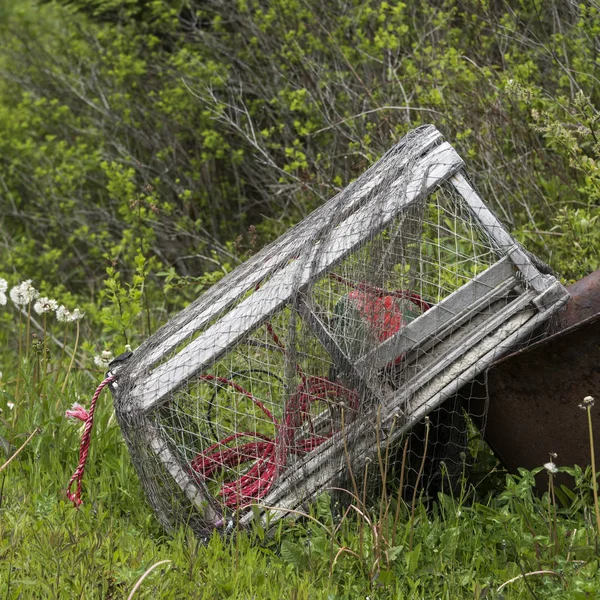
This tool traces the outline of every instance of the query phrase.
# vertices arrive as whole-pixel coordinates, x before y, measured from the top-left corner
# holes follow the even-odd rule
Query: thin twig
[[[346,460],[350,477],[352,482],[355,495],[358,499],[359,495],[358,488],[355,477],[353,471],[351,462],[347,446],[347,443],[345,427],[345,414],[342,406],[341,413],[341,418],[343,447]]]
[[[170,560],[161,560],[156,563],[146,570],[146,572],[139,578],[131,592],[126,600],[132,600],[135,593],[139,588],[144,580],[154,569],[162,564],[169,563],[173,562]]]
[[[330,576],[332,576],[335,565],[339,557],[343,552],[348,553],[357,558],[361,561],[361,557],[349,548],[345,547],[340,547],[332,563],[330,571]]]
[[[419,107],[403,106],[383,106],[377,108],[371,109],[345,118],[326,127],[320,129],[310,134],[313,136],[323,132],[327,131],[347,122],[369,114],[386,110],[395,111],[420,111],[440,115],[444,114],[432,109]]]
[[[430,422],[429,417],[425,416],[425,425],[426,429],[423,455],[415,484],[411,506],[411,525],[410,534],[409,549],[412,550],[414,535],[415,507],[416,509],[416,498],[421,477],[423,473],[427,454],[430,428]]]
[[[562,577],[562,575],[554,571],[548,570],[541,570],[539,571],[535,571],[521,574],[505,582],[497,588],[496,592],[499,592],[506,586],[520,579],[531,576],[538,575],[553,575],[558,577]]]
[[[36,434],[40,432],[40,427],[36,427],[36,429],[31,433],[27,439],[22,445],[0,468],[0,473],[14,460],[31,440]]]
[[[403,487],[407,453],[410,436],[407,436],[404,444],[403,451],[401,466],[400,480],[397,497],[397,503],[393,526],[392,537],[392,546],[395,546],[396,534],[400,513],[401,505],[403,501]]]
[[[384,471],[382,484],[385,490],[387,484],[387,477],[389,466],[389,454],[391,443],[387,443],[386,448],[384,463]],[[389,509],[393,498],[387,499],[387,491],[385,497],[386,498],[385,509],[383,516],[383,520],[387,521]],[[389,433],[387,436],[388,442],[393,438],[394,429],[396,422],[396,415],[394,415]],[[380,523],[382,520],[382,516],[380,511]]]
[[[252,506],[256,506],[263,509],[268,510],[272,510],[283,511],[298,515],[307,518],[312,521],[319,525],[323,528],[331,535],[331,530],[324,524],[320,521],[309,514],[301,511],[296,510],[283,507],[269,506],[257,503],[253,503]]]

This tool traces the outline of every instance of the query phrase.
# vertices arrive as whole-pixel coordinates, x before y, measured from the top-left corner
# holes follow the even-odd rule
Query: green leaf
[[[307,561],[304,549],[298,544],[288,540],[284,540],[281,545],[281,556],[287,563],[292,565],[297,569],[305,569]]]
[[[421,551],[421,544],[419,544],[411,551],[406,553],[406,557],[405,557],[407,569],[408,573],[413,573],[417,570],[419,562]]]
[[[331,497],[329,493],[323,492],[317,499],[316,507],[318,519],[327,524],[332,523],[331,504]]]

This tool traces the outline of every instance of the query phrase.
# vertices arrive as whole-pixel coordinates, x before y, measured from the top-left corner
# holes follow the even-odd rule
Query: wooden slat
[[[490,365],[512,349],[518,344],[524,341],[554,314],[564,306],[569,297],[562,297],[551,309],[542,312],[532,311],[526,311],[515,316],[512,320],[517,323],[520,316],[524,318],[529,314],[533,314],[532,318],[526,320],[500,342],[493,344],[487,341],[481,345],[480,351],[483,355],[472,362],[471,357],[479,355],[474,353],[467,353],[460,362],[463,367],[471,362],[470,366],[457,374],[455,365],[445,373],[443,378],[433,380],[429,387],[423,388],[413,396],[409,404],[411,413],[417,417],[412,422],[416,422],[446,399],[457,392],[464,385],[486,370]],[[509,331],[508,326],[504,329]],[[484,353],[487,348],[488,352]]]
[[[409,146],[403,141],[386,153],[382,158],[338,195],[318,208],[305,219],[211,288],[201,297],[173,318],[168,325],[160,329],[148,342],[141,346],[138,353],[128,362],[128,374],[133,377],[152,366],[163,356],[174,349],[184,340],[203,327],[243,295],[304,250],[307,243],[314,239],[315,231],[333,218],[340,220],[346,219],[364,203],[370,193],[387,177],[394,172],[399,179],[414,152],[427,153],[442,141],[441,134],[432,126],[424,126],[417,139],[412,140]]]
[[[194,480],[183,467],[179,455],[173,452],[169,446],[168,442],[162,437],[160,431],[152,424],[146,421],[144,428],[139,429],[145,432],[145,440],[149,448],[183,492],[192,505],[201,513],[208,527],[218,522],[222,517],[212,508],[210,500],[202,494],[197,481]]]
[[[451,364],[437,377],[430,380],[428,384],[417,388],[406,405],[406,410],[411,416],[411,422],[416,423],[437,406],[484,370],[484,365],[486,366],[510,350],[516,335],[522,338],[532,330],[533,324],[538,322],[535,318],[537,311],[530,309],[515,315],[491,334]]]
[[[459,172],[452,176],[449,181],[466,201],[467,205],[475,218],[482,226],[488,235],[495,243],[502,254],[508,256],[522,273],[528,285],[539,293],[543,292],[556,281],[554,277],[540,273],[531,260],[517,244],[495,216],[487,207],[468,181],[463,173]]]
[[[405,363],[408,364],[416,357],[426,354],[437,344],[445,339],[470,321],[479,319],[479,311],[486,311],[487,307],[493,306],[499,299],[506,298],[515,287],[515,280],[508,279],[503,283],[488,292],[486,296],[482,298],[479,306],[460,313],[455,320],[448,321],[439,331],[436,335],[424,340],[417,346],[405,354]]]
[[[444,354],[436,353],[434,361],[418,375],[409,381],[399,393],[408,398],[435,377],[442,372],[462,355],[481,342],[482,340],[518,312],[522,311],[531,304],[536,295],[533,290],[529,290],[508,304],[491,315],[483,315],[471,324],[450,338],[448,343],[442,347],[450,346]]]
[[[503,258],[437,304],[382,343],[356,362],[356,366],[360,372],[366,368],[377,369],[383,367],[417,346],[424,347],[424,342],[432,339],[439,340],[462,324],[473,314],[497,299],[498,295],[504,295],[517,283],[514,266],[508,258]]]
[[[258,290],[191,342],[174,357],[159,366],[136,387],[131,390],[130,401],[145,411],[153,409],[165,397],[196,374],[208,367],[276,312],[284,307],[297,291],[353,252],[361,243],[381,230],[407,206],[423,194],[426,194],[462,166],[462,161],[449,144],[441,144],[414,166],[411,180],[402,196],[390,194],[377,212],[369,205],[362,207],[346,219],[329,237],[316,244],[308,255],[299,258],[277,273]],[[156,356],[162,355],[162,351],[156,349]]]

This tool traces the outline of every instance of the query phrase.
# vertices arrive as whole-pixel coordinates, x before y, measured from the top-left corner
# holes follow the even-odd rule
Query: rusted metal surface
[[[489,406],[485,437],[505,466],[513,472],[520,466],[531,470],[549,461],[549,453],[558,453],[557,464],[570,466],[576,464],[584,467],[590,463],[588,424],[585,412],[578,407],[584,397],[590,395],[595,397],[596,403],[592,409],[595,439],[600,441],[600,270],[569,287],[572,298],[554,326],[557,332],[525,349],[510,355],[492,365],[487,374],[487,390]],[[570,477],[560,475],[559,483],[571,484]],[[539,477],[538,484],[547,487],[547,477]],[[597,450],[596,461],[600,463],[600,455]]]
[[[567,288],[571,296],[565,310],[560,313],[559,323],[558,328],[561,330],[567,328],[595,315],[600,314],[600,268],[591,274],[577,282]]]

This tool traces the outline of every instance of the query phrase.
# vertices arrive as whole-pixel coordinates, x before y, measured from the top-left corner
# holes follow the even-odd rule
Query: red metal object
[[[518,467],[533,469],[549,461],[550,452],[558,453],[555,464],[570,466],[578,464],[584,467],[590,463],[590,453],[587,416],[579,407],[584,397],[593,396],[597,400],[592,410],[597,453],[596,462],[600,463],[600,334],[600,269],[568,288],[572,297],[554,325],[553,334],[521,351],[512,354],[493,364],[487,374],[488,415],[485,437],[504,465],[511,471],[516,471]],[[547,477],[538,477],[538,484],[542,490],[547,487]],[[558,483],[571,484],[570,477],[560,474]]]

